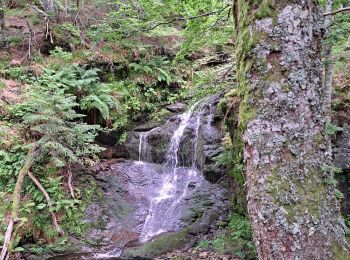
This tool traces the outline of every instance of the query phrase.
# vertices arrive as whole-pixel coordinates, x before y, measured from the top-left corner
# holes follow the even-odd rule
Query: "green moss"
[[[288,222],[291,223],[295,221],[296,217],[305,214],[306,209],[310,215],[319,220],[320,214],[320,206],[321,202],[326,196],[326,190],[321,181],[318,181],[320,173],[317,171],[311,172],[301,180],[297,178],[287,180],[281,177],[281,174],[279,174],[280,168],[277,167],[269,176],[267,179],[269,194],[271,195],[273,203],[278,206],[282,206],[286,210],[287,214],[286,217]],[[293,194],[293,191],[297,196],[297,201],[291,200],[285,201],[289,194]]]
[[[324,144],[324,135],[323,137],[322,133],[318,133],[313,136],[313,141],[318,147],[323,144]]]
[[[287,84],[282,84],[281,86],[281,90],[285,93],[289,92],[290,90],[290,86]]]
[[[342,247],[335,241],[332,246],[332,260],[349,260],[350,258],[350,256],[349,251],[348,251]]]
[[[186,229],[179,232],[166,235],[160,237],[150,242],[138,247],[134,248],[127,249],[122,256],[132,258],[146,258],[152,259],[156,257],[171,251],[182,248],[190,241],[191,237],[187,229]]]
[[[246,129],[247,123],[253,119],[255,115],[255,109],[249,102],[251,94],[250,86],[248,82],[248,76],[251,71],[253,62],[254,61],[250,56],[251,51],[264,36],[261,32],[252,32],[248,25],[252,23],[254,20],[273,15],[273,11],[274,1],[255,2],[258,6],[255,10],[251,10],[249,1],[238,0],[237,5],[238,9],[235,17],[236,39],[236,60],[237,67],[236,71],[237,77],[237,89],[229,95],[236,95],[240,102],[239,106],[238,127],[231,135],[233,145],[233,161],[230,168],[230,172],[234,179],[235,184],[236,194],[234,198],[234,202],[238,208],[240,212],[246,212],[245,208],[246,202],[245,203],[244,180],[244,168],[243,157],[244,143],[242,139],[242,135]]]
[[[275,1],[273,0],[265,0],[261,1],[256,1],[257,4],[259,4],[259,7],[255,15],[256,20],[257,19],[261,19],[269,17],[276,17],[276,12],[274,7],[275,5]]]
[[[263,94],[256,92],[262,90],[252,90],[249,84],[249,79],[254,76],[251,71],[258,73],[266,69],[268,61],[266,59],[258,61],[251,53],[252,49],[262,40],[268,36],[262,32],[253,30],[248,24],[253,24],[256,20],[271,17],[275,23],[276,17],[276,2],[273,0],[253,1],[253,5],[250,1],[238,0],[234,7],[236,36],[236,48],[237,80],[238,84],[237,91],[233,92],[238,96],[240,102],[239,109],[238,128],[235,133],[231,133],[232,142],[235,144],[233,148],[233,163],[230,171],[233,175],[236,183],[239,185],[241,190],[243,190],[244,177],[244,169],[243,156],[244,144],[242,137],[249,121],[255,117],[256,112],[251,98],[253,95],[252,91],[255,91],[254,96],[256,97]],[[279,82],[282,78],[282,70],[279,61],[279,54],[280,48],[276,45],[272,49],[271,61],[274,69],[264,77],[266,81],[275,82]],[[283,181],[281,177],[276,177],[280,178],[273,181],[277,185],[272,188],[271,192],[273,196],[277,196],[279,192],[286,193],[290,190],[290,184]],[[289,92],[289,85],[282,86],[282,91]],[[253,68],[253,64],[258,64],[259,68]],[[313,208],[311,211],[315,211]]]
[[[156,123],[154,124],[159,124],[159,122],[165,121],[163,120],[172,114],[169,110],[163,108],[163,109],[159,110],[161,111],[156,112],[151,115],[152,122]]]

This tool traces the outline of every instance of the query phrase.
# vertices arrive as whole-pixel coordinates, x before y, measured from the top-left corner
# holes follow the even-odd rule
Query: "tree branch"
[[[332,16],[339,13],[344,12],[350,11],[350,7],[344,7],[346,8],[341,8],[335,11],[331,12],[323,13],[323,16]]]
[[[150,31],[162,25],[169,24],[170,24],[176,21],[183,21],[194,20],[196,19],[205,17],[213,15],[222,13],[222,12],[231,7],[231,5],[228,5],[223,8],[217,11],[214,11],[206,13],[201,14],[196,16],[186,17],[180,17],[174,18],[170,20],[158,23],[155,25],[147,29],[146,31]]]
[[[28,175],[40,190],[44,195],[46,199],[50,213],[51,213],[53,224],[55,227],[55,228],[60,235],[62,235],[64,234],[63,230],[59,227],[56,216],[53,211],[51,199],[49,195],[45,189],[38,180],[38,179],[35,178],[31,172],[28,172]]]
[[[72,173],[70,168],[69,166],[68,173],[68,185],[72,198],[75,199],[74,188],[72,180]]]

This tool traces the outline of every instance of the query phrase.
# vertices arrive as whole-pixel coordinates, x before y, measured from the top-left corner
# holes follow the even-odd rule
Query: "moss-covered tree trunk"
[[[11,214],[7,228],[4,238],[4,241],[0,255],[0,260],[4,260],[8,258],[8,254],[12,249],[12,243],[14,239],[13,234],[14,229],[16,224],[19,220],[19,214],[21,194],[21,190],[24,182],[24,180],[29,171],[32,166],[34,158],[34,150],[35,149],[31,148],[28,153],[24,164],[18,174],[16,183],[14,191],[12,197],[12,209]]]
[[[329,112],[329,96],[322,81],[321,44],[323,19],[316,0],[277,1],[271,0],[254,1],[234,0],[233,7],[236,33],[238,93],[241,101],[239,114],[244,154],[248,208],[254,232],[254,238],[259,259],[330,259],[334,258],[347,259],[347,244],[345,238],[345,227],[339,211],[339,204],[335,195],[336,189],[332,173],[329,137],[324,133]]]

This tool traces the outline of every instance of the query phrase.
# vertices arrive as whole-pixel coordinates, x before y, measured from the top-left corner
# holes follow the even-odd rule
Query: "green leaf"
[[[43,203],[41,203],[35,207],[38,209],[44,209],[47,205]]]

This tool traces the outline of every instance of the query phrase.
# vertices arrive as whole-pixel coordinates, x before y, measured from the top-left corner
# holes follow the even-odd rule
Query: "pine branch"
[[[346,8],[341,8],[335,11],[331,12],[323,13],[323,16],[332,16],[339,13],[350,11],[350,7],[344,7]]]

